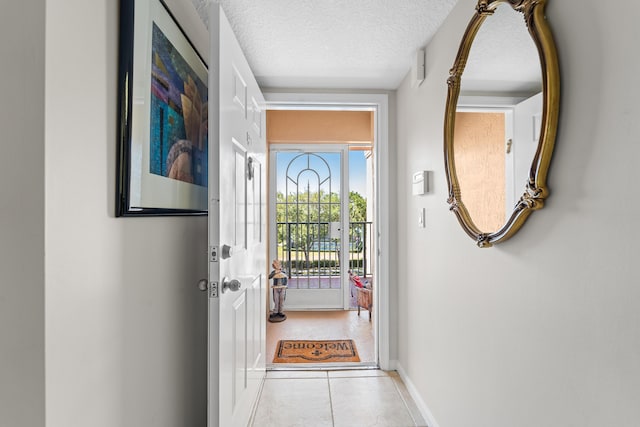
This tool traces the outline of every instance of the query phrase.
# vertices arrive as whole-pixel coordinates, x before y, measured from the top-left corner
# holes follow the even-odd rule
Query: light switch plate
[[[428,191],[428,171],[417,171],[412,176],[412,194],[417,196],[418,195],[425,195]]]
[[[420,210],[419,208],[418,221],[418,227],[421,228],[425,228],[426,226],[426,221],[425,208],[421,208]]]

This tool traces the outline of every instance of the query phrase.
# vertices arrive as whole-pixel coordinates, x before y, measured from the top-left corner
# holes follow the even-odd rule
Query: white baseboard
[[[403,368],[399,361],[395,360],[390,362],[395,368],[405,385],[408,391],[426,422],[428,427],[439,427],[439,426],[430,410],[415,386]]]
[[[389,370],[392,371],[396,371],[398,370],[399,362],[398,360],[389,360],[388,365],[388,369],[385,370]]]

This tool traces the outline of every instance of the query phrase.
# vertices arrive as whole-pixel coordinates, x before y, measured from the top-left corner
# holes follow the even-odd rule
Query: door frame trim
[[[376,285],[374,289],[374,304],[376,313],[374,327],[374,332],[377,339],[378,360],[380,368],[384,370],[390,370],[394,368],[390,358],[390,297],[389,293],[390,275],[390,193],[389,120],[389,95],[384,93],[331,93],[279,92],[275,90],[264,89],[263,94],[265,98],[267,110],[295,109],[300,110],[327,110],[346,111],[353,110],[357,111],[367,110],[374,111],[375,127],[374,125],[375,139],[374,147],[376,171],[375,175],[377,200],[375,209],[376,213],[377,242]]]

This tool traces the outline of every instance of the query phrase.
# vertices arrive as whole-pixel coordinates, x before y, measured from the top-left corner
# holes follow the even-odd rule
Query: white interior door
[[[539,93],[517,104],[514,109],[514,132],[513,145],[512,149],[514,158],[514,172],[513,176],[514,186],[517,191],[516,200],[520,198],[528,181],[531,164],[538,146],[538,141],[540,134],[540,130],[542,111],[542,93]]]
[[[209,261],[209,366],[208,427],[246,427],[265,372],[266,298],[266,274],[267,270],[265,238],[266,198],[266,147],[264,109],[264,99],[226,18],[217,3],[213,3],[210,18],[211,47],[209,132],[211,145],[210,154]]]

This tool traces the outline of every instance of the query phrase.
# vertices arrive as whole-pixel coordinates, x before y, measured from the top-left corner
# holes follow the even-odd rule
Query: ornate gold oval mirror
[[[532,211],[542,208],[548,193],[546,178],[555,140],[558,119],[560,88],[558,63],[554,41],[544,14],[546,0],[479,0],[474,14],[463,37],[449,78],[444,130],[445,146],[445,167],[449,188],[449,204],[466,233],[481,247],[489,247],[510,237],[519,229]]]

